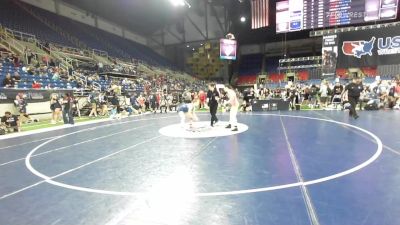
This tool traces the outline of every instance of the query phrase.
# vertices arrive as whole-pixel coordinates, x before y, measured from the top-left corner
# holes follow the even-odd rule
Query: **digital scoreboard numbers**
[[[289,32],[302,30],[313,29],[344,25],[365,23],[371,21],[379,21],[396,19],[398,7],[398,0],[288,0],[284,1],[276,2],[276,29],[277,33]]]

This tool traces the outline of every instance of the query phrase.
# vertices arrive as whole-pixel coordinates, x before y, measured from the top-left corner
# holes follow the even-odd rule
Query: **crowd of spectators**
[[[331,82],[323,79],[320,84],[311,84],[290,82],[283,88],[267,89],[269,88],[261,87],[256,91],[253,89],[247,89],[242,92],[244,99],[248,106],[253,99],[267,100],[270,99],[279,99],[290,100],[292,108],[294,109],[296,105],[301,105],[312,109],[317,108],[326,109],[341,108],[342,98],[344,87],[349,83]],[[384,80],[376,79],[375,82],[367,84],[363,84],[364,89],[363,90],[360,97],[360,109],[380,109],[384,108],[399,109],[400,103],[400,81],[398,77],[391,80]]]
[[[17,56],[8,53],[0,54],[0,73],[4,69],[9,69],[9,67],[2,67],[5,65],[12,65],[14,72],[7,72],[2,82],[1,86],[4,88],[17,88],[19,83],[30,83],[31,86],[27,88],[40,89],[53,89],[51,82],[63,82],[67,83],[66,88],[72,88],[71,83],[70,83],[73,79],[68,70],[62,68],[57,66],[52,60],[51,63],[46,63],[40,62],[34,59],[30,59],[31,63],[27,64]],[[22,78],[21,73],[26,74],[26,76]],[[45,85],[40,81],[47,81]]]

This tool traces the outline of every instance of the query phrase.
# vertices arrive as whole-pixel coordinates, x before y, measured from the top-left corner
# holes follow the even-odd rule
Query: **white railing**
[[[59,67],[67,71],[69,70],[69,69],[68,65],[67,65],[63,63],[59,63]]]
[[[87,77],[85,77],[85,76],[75,72],[74,71],[72,75],[73,77],[77,82],[81,82],[86,88],[87,85]]]
[[[83,56],[84,57],[92,58],[92,52],[84,49],[74,48],[75,47],[64,46],[56,44],[51,44],[50,48],[61,53],[78,56],[81,57]]]
[[[5,28],[6,33],[16,39],[19,40],[27,42],[36,43],[37,40],[35,35],[14,30],[7,28]]]
[[[92,83],[92,87],[97,91],[101,91],[101,86],[98,82],[94,82],[94,80]]]
[[[93,56],[94,55],[95,55],[103,57],[108,58],[108,52],[96,49],[92,49]]]
[[[25,48],[22,44],[18,42],[7,34],[7,32],[5,32],[4,35],[0,35],[1,40],[5,43],[10,50],[13,48],[19,52],[22,53],[24,53]]]

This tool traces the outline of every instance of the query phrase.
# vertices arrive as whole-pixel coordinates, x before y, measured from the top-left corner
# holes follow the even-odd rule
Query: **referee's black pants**
[[[218,104],[211,104],[210,107],[211,121],[211,125],[215,124],[213,123],[216,122],[218,121],[218,119],[216,115],[218,107]]]
[[[356,107],[358,103],[359,99],[359,97],[357,96],[348,96],[348,99],[351,106],[350,109],[349,115],[354,117],[358,116],[356,111]]]

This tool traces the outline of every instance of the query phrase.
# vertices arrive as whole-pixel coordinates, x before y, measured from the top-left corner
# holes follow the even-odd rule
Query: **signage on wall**
[[[382,27],[377,29],[363,30],[341,33],[339,37],[339,44],[340,48],[338,60],[338,66],[342,68],[366,66],[389,65],[400,64],[400,27]]]
[[[237,42],[236,40],[224,39],[220,39],[220,59],[235,60],[236,60],[237,48]]]

